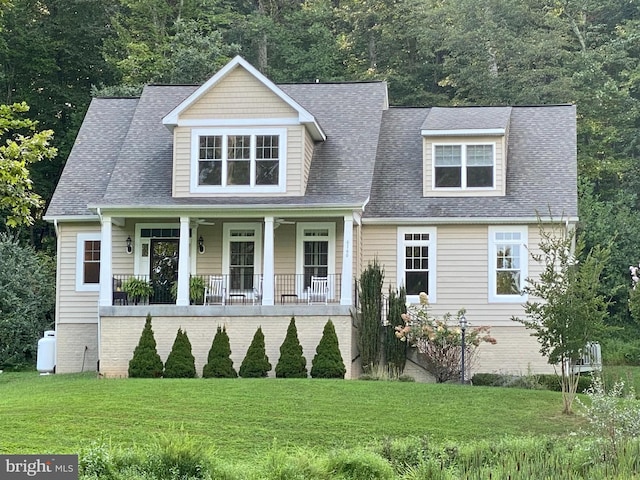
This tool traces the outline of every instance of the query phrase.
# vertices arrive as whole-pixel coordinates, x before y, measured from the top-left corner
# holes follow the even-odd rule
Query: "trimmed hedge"
[[[561,386],[559,377],[554,374],[544,374],[523,376],[489,373],[477,373],[472,378],[471,383],[475,386],[489,386],[513,388],[538,389],[542,389],[561,392]],[[592,378],[590,374],[582,374],[579,380],[577,390],[580,394],[591,386]]]
[[[266,354],[265,349],[265,342],[264,335],[260,327],[258,327],[239,370],[240,377],[247,378],[258,378],[267,377],[272,367]]]
[[[233,362],[230,357],[231,353],[229,337],[224,327],[218,326],[217,331],[212,342],[212,345],[208,354],[208,362],[203,368],[202,378],[236,378],[238,375],[233,366]]]
[[[151,324],[153,318],[148,313],[145,323],[138,345],[135,349],[132,358],[129,363],[128,374],[129,378],[158,378],[163,376],[163,363],[157,351],[157,346]]]
[[[171,351],[165,364],[163,377],[168,378],[196,378],[195,358],[192,353],[192,348],[186,332],[179,328]]]

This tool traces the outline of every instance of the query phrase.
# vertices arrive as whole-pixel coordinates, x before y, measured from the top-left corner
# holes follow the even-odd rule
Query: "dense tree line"
[[[612,257],[607,270],[607,289],[628,282],[627,266],[640,260],[635,240],[640,237],[640,179],[638,129],[640,118],[640,3],[624,0],[304,0],[14,0],[9,4],[0,0],[0,103],[26,102],[41,128],[54,130],[58,158],[31,166],[36,193],[49,200],[92,95],[136,94],[144,83],[200,83],[238,52],[276,82],[301,82],[375,79],[388,81],[392,105],[526,104],[577,103],[578,125],[581,230],[585,231],[586,249],[613,240]],[[22,234],[39,249],[53,245],[51,228],[40,220]],[[612,311],[614,323],[629,324],[626,289],[615,290]]]

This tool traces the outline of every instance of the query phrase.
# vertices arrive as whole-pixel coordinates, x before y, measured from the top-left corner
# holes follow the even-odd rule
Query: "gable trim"
[[[423,129],[421,132],[422,136],[504,136],[507,130],[503,128],[496,128],[494,129],[461,129],[439,130]]]
[[[261,118],[243,119],[237,118],[239,119],[179,119],[177,126],[186,127],[251,127],[274,126],[292,126],[299,125],[300,122],[295,118]]]
[[[213,76],[163,118],[163,124],[170,128],[174,127],[179,124],[179,115],[196,102],[200,97],[217,84],[236,68],[242,67],[283,101],[298,112],[298,119],[299,123],[307,125],[309,128],[314,140],[325,140],[326,136],[312,114],[305,109],[255,68],[240,56],[236,56]]]

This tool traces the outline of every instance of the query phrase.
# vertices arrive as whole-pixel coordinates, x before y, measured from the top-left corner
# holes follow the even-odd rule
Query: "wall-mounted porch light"
[[[202,254],[205,252],[204,240],[201,234],[198,239],[198,251],[201,255]]]
[[[130,236],[128,236],[126,242],[126,250],[127,254],[131,254],[133,250],[132,244],[132,240]]]

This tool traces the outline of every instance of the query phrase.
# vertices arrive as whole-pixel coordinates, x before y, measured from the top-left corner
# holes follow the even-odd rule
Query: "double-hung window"
[[[528,263],[527,240],[527,227],[489,227],[489,301],[496,302],[521,302],[526,301],[526,296],[523,291],[528,273],[527,267]]]
[[[206,193],[227,192],[231,193],[258,192],[284,192],[286,165],[286,129],[193,129],[192,134],[192,191]]]
[[[228,276],[228,281],[225,286],[230,294],[243,293],[258,286],[261,270],[262,259],[261,252],[262,243],[261,226],[256,223],[224,223],[223,228],[223,256],[222,263],[223,273]]]
[[[433,180],[434,188],[456,188],[460,189],[477,188],[494,188],[495,161],[494,144],[435,144],[433,148],[434,170]]]
[[[418,296],[422,291],[428,294],[430,302],[435,302],[436,291],[435,286],[436,232],[435,228],[427,227],[398,227],[398,262],[398,287],[405,287],[408,299],[412,301],[417,301]]]
[[[77,252],[76,263],[76,291],[99,291],[100,275],[101,233],[77,234],[76,245]]]

